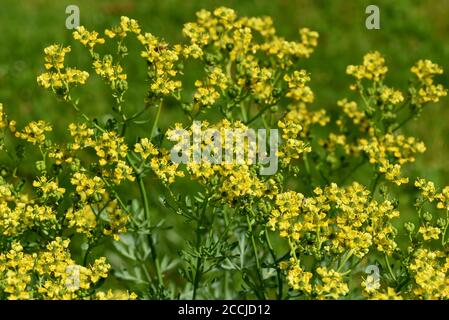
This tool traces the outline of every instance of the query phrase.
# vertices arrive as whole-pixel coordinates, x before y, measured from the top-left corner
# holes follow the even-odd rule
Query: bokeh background
[[[387,82],[392,86],[405,90],[410,76],[410,68],[418,59],[428,58],[444,67],[446,73],[439,79],[445,86],[449,86],[449,0],[331,0],[231,0],[225,1],[170,0],[0,0],[0,102],[4,103],[10,117],[17,120],[19,129],[30,120],[42,119],[54,124],[54,139],[61,140],[66,135],[67,125],[75,120],[76,116],[71,108],[37,85],[36,76],[43,71],[43,49],[54,42],[72,46],[72,51],[67,60],[67,65],[75,65],[85,70],[90,70],[87,50],[72,40],[71,30],[65,29],[66,7],[73,4],[79,6],[82,25],[100,32],[118,22],[122,14],[139,20],[144,31],[150,32],[172,43],[183,42],[181,29],[184,23],[195,20],[195,12],[202,8],[211,9],[222,5],[234,8],[239,15],[259,16],[268,15],[272,16],[279,34],[291,40],[297,39],[299,27],[308,27],[320,33],[319,45],[312,57],[304,61],[302,66],[312,74],[311,86],[316,96],[315,107],[327,109],[331,114],[336,107],[336,101],[348,95],[348,89],[351,79],[345,73],[347,64],[358,64],[367,51],[378,50],[385,55],[389,69]],[[415,135],[426,143],[428,151],[417,158],[416,165],[408,169],[410,174],[423,176],[442,185],[449,185],[449,99],[444,97],[438,105],[432,105],[425,109],[422,116],[404,129],[405,133]],[[138,58],[140,50],[137,42],[127,42],[130,54],[125,65],[130,81],[125,108],[130,114],[142,108],[147,85],[144,80],[146,68],[143,60]],[[91,77],[86,85],[77,91],[82,109],[92,117],[110,114],[113,101],[107,87],[97,77]],[[365,9],[370,3],[380,7],[381,30],[367,30],[365,26]],[[161,120],[161,127],[166,127],[183,115],[179,107],[167,105]],[[162,218],[167,212],[158,202],[157,181],[149,188],[153,210]],[[167,234],[174,249],[183,236],[176,230]],[[200,77],[197,69],[187,71],[185,77],[193,81]],[[130,199],[137,190],[129,189]],[[142,131],[148,134],[149,128],[142,127]],[[170,245],[163,250],[171,251]]]
[[[312,73],[312,88],[316,94],[316,106],[330,109],[335,108],[336,101],[344,96],[351,80],[345,73],[346,65],[359,63],[364,53],[370,50],[378,50],[385,55],[390,69],[388,80],[390,84],[399,88],[405,88],[410,75],[409,68],[419,58],[428,58],[444,67],[446,72],[442,79],[445,84],[449,83],[449,18],[449,0],[378,0],[374,1],[354,0],[230,0],[226,1],[174,0],[78,0],[1,0],[0,5],[0,99],[6,106],[8,111],[21,125],[32,119],[42,119],[59,124],[54,128],[57,135],[63,133],[73,114],[67,106],[57,102],[50,93],[38,87],[35,78],[43,69],[43,47],[53,43],[72,44],[72,50],[67,62],[88,68],[87,52],[71,39],[71,32],[65,28],[66,13],[65,8],[71,4],[79,5],[82,25],[100,31],[117,23],[122,14],[138,19],[145,30],[172,42],[183,41],[181,30],[184,23],[195,19],[195,12],[202,8],[212,8],[222,5],[232,7],[241,15],[269,15],[273,17],[278,33],[290,39],[296,39],[298,27],[309,27],[320,32],[319,46],[311,59],[304,61],[304,67]],[[419,136],[428,145],[428,151],[417,159],[418,170],[427,177],[441,183],[449,183],[449,102],[445,98],[439,105],[430,107],[418,121],[414,121],[406,130]],[[83,87],[81,103],[87,113],[94,116],[109,112],[112,101],[107,89],[101,81],[92,77],[88,86]],[[143,61],[136,59],[138,52],[132,48],[137,43],[129,43],[130,50],[136,57],[127,59],[131,90],[127,94],[129,109],[135,109],[142,104],[146,86],[143,80],[145,71]],[[365,8],[370,4],[378,5],[381,12],[381,30],[367,30],[365,26]],[[194,79],[199,78],[194,69],[186,77]],[[178,110],[167,110],[174,113]]]

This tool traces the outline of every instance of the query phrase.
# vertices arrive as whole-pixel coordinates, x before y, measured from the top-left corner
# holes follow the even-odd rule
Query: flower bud
[[[239,90],[236,86],[233,86],[228,89],[228,95],[230,98],[234,98],[238,96]]]
[[[429,212],[425,212],[423,215],[423,219],[428,222],[430,222],[432,219],[433,218],[431,213]]]
[[[406,230],[410,233],[412,233],[414,231],[415,227],[415,225],[411,222],[406,222],[404,225],[405,230]]]
[[[46,165],[45,161],[41,160],[40,161],[36,161],[35,163],[36,169],[40,172],[44,172],[46,169]]]
[[[206,64],[210,65],[214,65],[215,63],[215,58],[214,56],[210,54],[206,54],[204,57],[204,60]]]
[[[1,167],[0,170],[0,175],[1,177],[5,177],[8,173],[8,168],[4,167]]]
[[[299,167],[295,166],[293,166],[291,170],[293,174],[294,177],[296,177],[300,171]]]
[[[281,96],[282,90],[279,88],[277,87],[273,89],[272,93],[273,97],[278,98]]]
[[[94,193],[92,197],[93,201],[96,202],[100,202],[102,200],[103,196],[99,193]]]
[[[70,164],[70,168],[71,170],[77,172],[75,171],[79,171],[80,165],[80,160],[76,158],[74,158],[74,159]]]
[[[193,109],[191,104],[183,103],[181,105],[182,110],[189,112],[193,111],[191,110]]]
[[[120,92],[125,92],[128,88],[128,82],[125,80],[121,80],[117,81],[117,90]]]
[[[441,228],[444,228],[446,225],[446,219],[443,218],[439,218],[437,221],[437,226]]]

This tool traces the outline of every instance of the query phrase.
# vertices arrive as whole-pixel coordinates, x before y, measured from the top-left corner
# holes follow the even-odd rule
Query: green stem
[[[256,115],[249,120],[245,122],[245,125],[249,125],[250,124],[260,117],[265,111],[272,107],[273,106],[269,104],[267,105],[260,110]]]
[[[201,276],[202,261],[200,257],[198,256],[196,261],[195,268],[196,269],[195,274],[193,291],[192,296],[192,300],[195,300],[196,298],[197,291],[199,284]]]
[[[77,113],[78,113],[88,122],[92,123],[99,131],[104,132],[106,131],[103,128],[93,121],[85,114],[79,109],[77,105],[72,99],[70,95],[67,96],[67,101],[70,102],[70,103]]]
[[[365,158],[355,166],[351,170],[344,178],[341,183],[343,185],[358,169],[365,164],[366,160],[366,158]]]
[[[371,109],[371,107],[363,91],[363,89],[361,89],[360,92],[360,94],[364,103],[365,107],[366,108],[364,108],[367,113],[369,113]]]
[[[144,208],[144,212],[146,219],[148,223],[148,227],[151,229],[150,209],[146,190],[142,175],[141,169],[137,168],[128,153],[126,157],[128,163],[133,169],[136,174],[136,177],[140,194],[143,202]],[[156,271],[158,283],[159,285],[163,285],[162,273],[161,275],[160,265],[159,261],[157,257],[157,253],[152,236],[151,231],[148,235],[148,240],[150,248],[152,254],[151,255],[154,266]]]
[[[143,203],[144,207],[144,211],[146,219],[148,223],[148,226],[151,227],[151,223],[150,214],[148,197],[146,191],[146,190],[143,179],[140,173],[138,174],[137,175],[137,180],[139,189]]]
[[[240,102],[240,107],[242,115],[243,121],[245,123],[249,122],[248,121],[247,116],[247,112],[243,102],[241,104]]]
[[[262,291],[262,298],[265,299],[265,293],[261,269],[260,263],[258,255],[257,248],[253,231],[251,222],[248,214],[246,214],[246,218],[252,246],[253,254],[255,258],[257,275],[259,280]]]
[[[395,114],[399,114],[399,112],[403,110],[407,105],[408,107],[411,98],[409,97],[411,96],[407,96],[407,97],[401,106],[397,108],[395,112],[397,113]]]
[[[157,127],[159,120],[162,107],[162,100],[161,100],[157,108],[157,112],[152,126],[151,129],[150,135],[150,139],[152,139],[154,137]]]
[[[268,245],[269,250],[271,257],[272,257],[274,266],[276,270],[277,275],[278,287],[277,299],[282,301],[283,285],[281,271],[278,265],[276,265],[276,261],[277,261],[275,253],[272,245],[269,236],[267,228],[265,228],[265,238]]]
[[[270,127],[268,124],[265,118],[265,114],[264,113],[261,117],[264,127],[268,132]]]
[[[446,243],[445,239],[446,241],[446,236],[447,230],[449,226],[449,209],[447,209],[446,214],[446,223],[444,231],[442,235],[442,244],[444,247]]]
[[[139,117],[149,109],[147,106],[140,111],[136,113],[129,118],[124,121],[127,123],[128,123],[138,118]]]
[[[303,156],[303,157],[306,171],[308,175],[310,180],[311,180],[311,175],[310,166],[308,160],[307,154],[305,152]]]
[[[83,262],[83,266],[85,267],[87,266],[88,256],[92,248],[92,247],[89,243],[88,246],[84,255]]]
[[[145,216],[148,223],[148,227],[151,228],[151,224],[149,204],[148,198],[146,190],[141,173],[137,173],[137,180],[139,189],[143,203]],[[162,274],[161,273],[159,259],[158,261],[156,248],[154,244],[153,238],[151,232],[148,235],[148,240],[150,248],[152,254],[152,258],[156,272],[158,284],[161,285],[163,284]]]
[[[156,289],[152,280],[151,276],[145,263],[146,262],[141,262],[142,268],[140,269],[142,269],[147,280],[147,282],[156,292]]]
[[[202,208],[201,213],[201,214],[197,223],[196,238],[196,247],[198,256],[197,257],[195,265],[195,276],[193,286],[194,284],[192,295],[192,300],[196,300],[197,289],[198,289],[201,278],[202,272],[202,258],[200,253],[198,252],[201,244],[201,234],[200,234],[202,226],[208,203],[210,198],[208,197],[207,197]]]
[[[395,127],[392,131],[394,132],[401,128],[402,127],[408,122],[415,116],[415,113],[411,112],[411,114]]]
[[[373,198],[376,191],[377,186],[380,179],[381,175],[380,173],[376,173],[375,179],[372,181],[370,189],[371,195]]]
[[[393,280],[396,282],[397,280],[391,268],[388,258],[388,257],[385,253],[384,257],[385,263],[390,274]]]
[[[105,178],[102,178],[102,180],[106,186],[110,189],[110,191],[114,197],[118,202],[123,210],[128,214],[129,214],[129,212],[128,208],[123,201],[116,191]]]
[[[303,153],[303,157],[305,168],[307,175],[305,178],[306,182],[307,183],[308,183],[309,190],[313,190],[313,186],[315,185],[310,166],[309,157],[308,159],[307,153]]]
[[[336,271],[338,273],[340,272],[345,265],[346,263],[353,254],[353,250],[351,250],[347,253],[346,257],[345,257]]]

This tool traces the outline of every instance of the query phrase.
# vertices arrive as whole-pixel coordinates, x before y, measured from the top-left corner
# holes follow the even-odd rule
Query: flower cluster
[[[362,65],[349,65],[347,68],[347,74],[354,76],[358,80],[365,79],[370,80],[374,82],[379,82],[383,79],[387,72],[388,68],[385,64],[385,59],[378,51],[368,53],[364,56]]]
[[[53,124],[38,119],[16,129],[16,121],[8,119],[5,108],[0,103],[0,150],[8,161],[0,164],[0,299],[61,299],[210,298],[345,299],[449,299],[448,267],[449,187],[442,188],[423,178],[415,179],[406,166],[427,149],[418,137],[406,135],[401,129],[412,119],[418,117],[426,104],[439,101],[448,91],[437,79],[444,69],[429,60],[419,60],[411,69],[413,76],[408,88],[393,88],[387,84],[388,69],[385,57],[377,51],[367,53],[360,64],[348,66],[346,72],[355,79],[348,97],[343,96],[330,108],[314,108],[316,94],[312,89],[310,72],[303,69],[302,59],[309,58],[318,44],[318,33],[307,28],[300,29],[296,42],[279,36],[270,17],[241,17],[231,8],[198,11],[196,21],[185,23],[182,32],[187,41],[173,44],[142,30],[138,21],[121,16],[119,24],[100,33],[81,26],[73,32],[73,38],[89,51],[93,72],[111,90],[111,113],[91,117],[83,112],[85,99],[73,96],[72,87],[86,84],[89,73],[64,65],[71,47],[55,44],[44,49],[44,72],[36,78],[39,85],[56,93],[82,120],[69,124],[66,137],[54,139]],[[146,69],[147,92],[141,104],[126,103],[126,91],[133,89],[126,69],[129,37],[135,38]],[[173,123],[164,114],[166,108],[180,111],[185,117]],[[194,64],[199,71],[194,78],[185,75],[187,64]],[[373,274],[361,273],[369,265],[380,272]],[[416,190],[406,184],[413,180]],[[23,170],[24,163],[35,164]],[[409,203],[416,194],[414,207]],[[275,170],[265,175],[267,167]]]
[[[10,300],[21,299],[61,299],[88,298],[90,289],[102,279],[107,277],[111,265],[106,263],[105,258],[99,258],[92,264],[87,267],[77,265],[74,260],[70,258],[69,245],[70,240],[64,240],[57,238],[47,245],[44,251],[31,253],[26,252],[24,247],[18,242],[13,243],[10,250],[0,254],[0,276],[1,290]]]
[[[440,98],[447,95],[447,89],[444,88],[443,85],[434,83],[434,76],[438,75],[443,73],[443,69],[439,66],[433,63],[429,60],[419,60],[411,69],[412,73],[414,73],[418,80],[418,86],[414,88],[416,92],[413,97],[418,104],[422,104],[430,102],[438,102]]]
[[[346,188],[339,188],[335,183],[324,189],[318,188],[314,190],[315,197],[306,197],[302,194],[290,191],[276,195],[276,205],[271,213],[268,225],[275,230],[279,231],[281,237],[288,238],[292,248],[292,253],[295,257],[300,254],[321,254],[325,253],[340,254],[348,252],[362,258],[372,247],[379,251],[390,255],[396,247],[395,236],[395,228],[391,225],[391,220],[400,214],[388,200],[380,203],[370,197],[370,193],[357,182]]]
[[[50,88],[56,92],[66,97],[72,86],[85,84],[89,76],[89,75],[86,71],[82,71],[75,68],[67,67],[64,65],[65,55],[71,51],[71,47],[65,47],[55,44],[44,49],[45,57],[45,67],[47,71],[39,76],[37,79],[39,85],[45,88]]]
[[[401,166],[406,163],[415,161],[414,155],[417,153],[423,153],[426,149],[424,143],[416,140],[414,137],[406,137],[402,135],[386,134],[378,138],[371,129],[370,134],[370,139],[360,139],[358,147],[367,154],[370,163],[376,165],[379,173],[384,173],[386,179],[392,181],[398,185],[408,182],[408,178],[401,176]]]
[[[168,130],[167,135],[170,140],[178,142],[173,151],[183,153],[183,161],[190,176],[204,185],[213,188],[226,202],[235,203],[239,200],[248,197],[260,198],[266,195],[268,191],[268,186],[256,169],[256,159],[259,151],[255,139],[255,133],[250,131],[248,127],[239,121],[233,123],[227,120],[211,125],[206,121],[193,124],[190,130],[185,129],[179,124],[173,129]]]

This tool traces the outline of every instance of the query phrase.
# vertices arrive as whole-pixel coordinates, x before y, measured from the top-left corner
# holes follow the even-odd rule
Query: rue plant
[[[405,91],[388,85],[386,59],[378,52],[368,52],[359,64],[348,66],[347,73],[355,81],[330,111],[315,108],[310,73],[302,68],[302,61],[310,57],[318,44],[318,33],[304,27],[295,42],[277,35],[271,17],[239,17],[232,9],[221,7],[213,11],[199,10],[196,21],[184,24],[185,43],[171,44],[142,29],[137,21],[123,16],[118,24],[100,34],[80,26],[72,35],[91,58],[91,70],[82,70],[66,63],[72,47],[55,44],[44,49],[44,70],[36,82],[66,104],[68,117],[73,118],[66,136],[52,139],[53,124],[38,119],[19,129],[0,105],[2,167],[0,181],[0,299],[195,299],[234,298],[253,299],[447,299],[449,295],[448,227],[449,223],[449,187],[439,187],[422,177],[413,177],[409,169],[417,156],[427,149],[419,138],[403,135],[403,127],[448,93],[437,80],[443,68],[428,60],[419,60],[411,69],[411,78]],[[215,128],[226,139],[225,131],[250,129],[277,129],[281,138],[277,153],[279,168],[274,175],[260,175],[261,164],[247,156],[243,162],[219,163],[191,161],[182,164],[172,161],[171,153],[179,128],[187,131],[188,137]],[[127,104],[128,78],[125,68],[127,59],[141,59],[146,72],[147,91],[137,112]],[[88,117],[89,102],[80,92],[93,76],[105,82],[112,97],[111,114]],[[186,75],[188,64],[202,71],[202,77],[190,84]],[[128,52],[127,42],[140,42],[141,53]],[[182,113],[184,120],[176,123],[163,114]],[[203,136],[196,148],[205,149],[212,138]],[[248,143],[233,152],[240,154],[255,150]],[[399,196],[405,194],[415,205],[400,204]],[[29,147],[37,151],[39,160],[27,158]],[[370,265],[379,269],[378,275],[363,272]],[[167,233],[182,235],[182,240],[170,241]],[[162,204],[164,219],[154,211]],[[138,128],[145,130],[147,136],[136,136]],[[195,151],[189,148],[186,155],[191,156]]]

